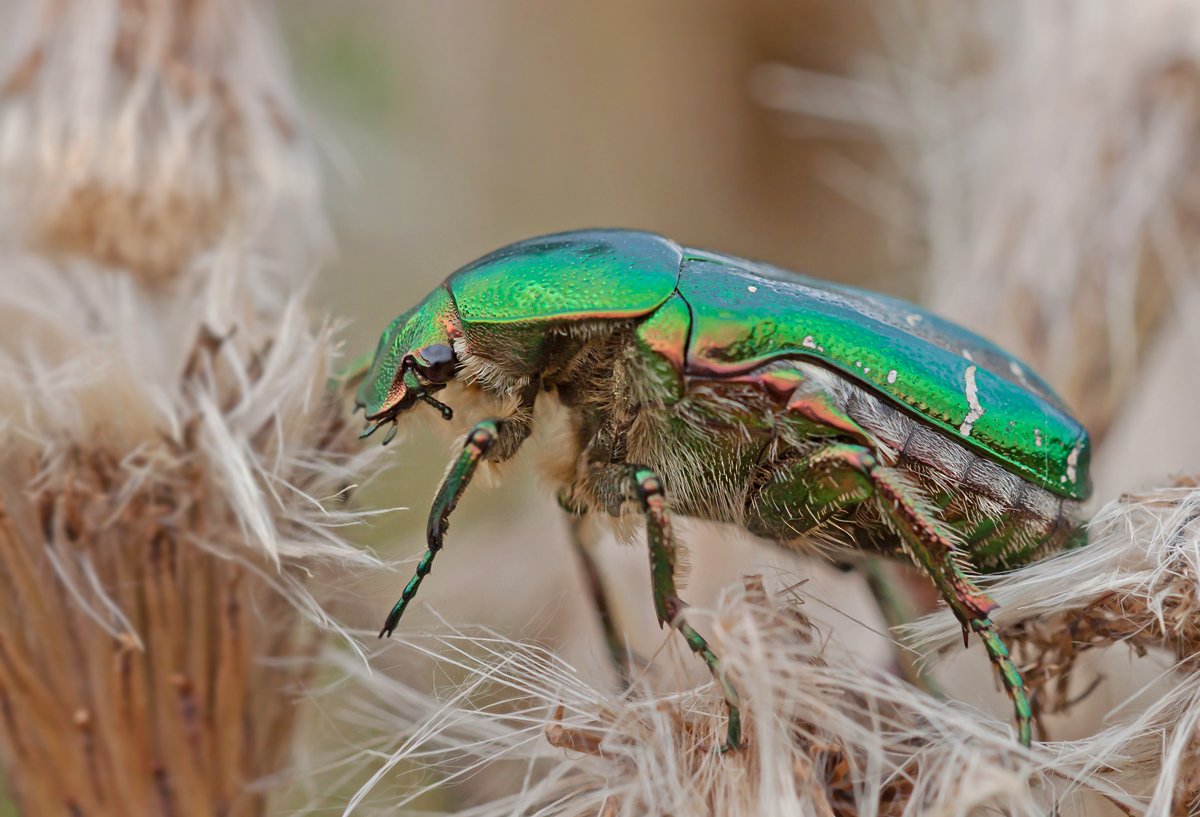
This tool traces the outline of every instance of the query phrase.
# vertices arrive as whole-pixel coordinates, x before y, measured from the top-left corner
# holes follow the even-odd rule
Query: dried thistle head
[[[470,637],[456,632],[403,646],[441,661],[455,680],[431,697],[346,660],[349,684],[338,686],[348,707],[340,716],[368,732],[348,750],[346,765],[333,767],[339,776],[368,757],[382,758],[349,806],[349,814],[403,808],[441,791],[440,809],[464,808],[449,792],[462,777],[488,775],[490,797],[458,812],[478,817],[515,813],[556,815],[779,814],[816,815],[959,815],[990,808],[1017,815],[1040,815],[1102,799],[1135,806],[1138,801],[1104,778],[1081,775],[1079,762],[1063,762],[1061,746],[1036,746],[1028,752],[1015,745],[1008,726],[960,705],[928,697],[890,676],[864,668],[824,639],[822,631],[787,598],[764,592],[757,577],[748,577],[742,592],[725,596],[711,621],[712,643],[742,690],[747,733],[746,748],[722,755],[714,751],[724,736],[724,706],[719,692],[711,685],[679,694],[655,691],[643,685],[624,695],[590,684],[549,650],[487,633]]]
[[[270,791],[257,783],[290,764],[296,701],[323,629],[333,625],[307,587],[307,576],[324,565],[374,563],[342,539],[337,528],[358,520],[338,499],[364,465],[346,423],[343,396],[327,389],[335,352],[330,327],[315,327],[296,298],[281,311],[254,309],[244,295],[228,301],[227,278],[255,279],[253,270],[216,270],[170,298],[148,292],[122,274],[60,267],[33,256],[5,256],[0,309],[7,330],[0,334],[0,377],[5,397],[0,408],[0,570],[5,590],[0,609],[0,744],[8,782],[24,813],[56,813],[66,808],[89,814],[263,814]],[[235,318],[217,334],[205,317],[215,312]],[[250,263],[235,252],[222,263]]]
[[[306,581],[316,569],[341,563],[370,564],[337,530],[360,519],[341,505],[345,492],[373,452],[358,456],[343,413],[347,397],[328,387],[337,355],[332,330],[307,314],[294,282],[310,273],[324,233],[314,165],[294,111],[266,10],[250,1],[49,0],[4,8],[0,66],[0,351],[0,583],[0,754],[8,786],[23,813],[258,815],[267,811],[272,777],[291,762],[297,695],[309,675],[321,630],[335,626]]]
[[[1192,813],[1200,804],[1200,780],[1194,772],[1200,762],[1200,662],[1200,592],[1200,490],[1192,478],[1173,486],[1121,497],[1107,504],[1090,524],[1090,545],[1016,570],[988,590],[1001,606],[995,617],[1003,637],[1015,646],[1038,707],[1046,714],[1062,710],[1090,692],[1094,685],[1077,683],[1076,672],[1082,654],[1125,644],[1140,656],[1151,652],[1174,657],[1166,688],[1140,711],[1109,723],[1093,735],[1058,745],[1061,767],[1124,789],[1136,798],[1137,814]],[[914,637],[932,648],[949,649],[957,636],[947,616],[935,616],[914,625]]]
[[[283,65],[268,8],[245,0],[198,0],[194,2],[38,0],[11,5],[0,19],[0,172],[9,183],[9,227],[29,246],[54,255],[83,256],[106,266],[126,269],[150,282],[171,279],[230,230],[259,250],[264,245],[286,260],[306,259],[325,242],[325,226],[319,205],[319,179]]]

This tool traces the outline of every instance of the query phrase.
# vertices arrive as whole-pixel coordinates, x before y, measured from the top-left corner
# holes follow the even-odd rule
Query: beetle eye
[[[435,344],[421,349],[416,356],[415,363],[418,370],[425,378],[434,383],[444,383],[450,380],[454,375],[457,362],[453,349],[449,345]]]

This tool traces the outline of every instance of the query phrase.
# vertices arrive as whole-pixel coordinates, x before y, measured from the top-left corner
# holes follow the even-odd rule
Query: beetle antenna
[[[437,409],[441,412],[443,419],[448,421],[453,418],[453,411],[450,407],[434,398],[426,392],[422,392],[417,395],[419,399]]]

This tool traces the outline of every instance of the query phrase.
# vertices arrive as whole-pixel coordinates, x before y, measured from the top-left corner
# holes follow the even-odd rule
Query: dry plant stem
[[[24,814],[262,815],[269,794],[249,785],[280,770],[288,760],[296,712],[294,696],[308,676],[319,632],[269,578],[280,569],[267,554],[246,550],[231,512],[213,485],[193,438],[126,455],[99,444],[71,447],[50,464],[34,456],[9,455],[3,464],[0,496],[0,715],[7,777]],[[330,405],[313,413],[318,439],[349,441],[340,413]],[[284,573],[296,573],[299,563],[285,564]],[[143,478],[153,461],[154,478]]]
[[[112,603],[131,613],[130,622],[146,641],[142,650],[129,635],[112,637],[81,610],[46,563],[41,542],[18,531],[38,531],[38,519],[0,519],[0,559],[13,568],[0,627],[0,682],[5,706],[4,730],[12,770],[30,770],[10,778],[24,813],[251,815],[263,813],[265,793],[246,791],[246,784],[281,765],[295,711],[287,688],[305,677],[290,667],[251,666],[271,657],[293,659],[311,654],[316,642],[296,621],[298,612],[234,560],[219,560],[182,541],[153,517],[176,511],[165,503],[153,514],[132,513],[100,533],[62,531],[54,546],[76,557],[80,548],[95,557],[96,572],[113,583]],[[36,499],[57,520],[65,513],[85,518],[109,511],[100,481],[113,477],[112,463],[74,463],[65,492],[49,489]],[[19,625],[39,615],[57,624],[56,635]],[[272,616],[269,627],[251,617]],[[54,775],[30,773],[39,768],[56,770]]]

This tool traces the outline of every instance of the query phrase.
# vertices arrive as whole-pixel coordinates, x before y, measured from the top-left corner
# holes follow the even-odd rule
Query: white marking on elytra
[[[747,289],[750,293],[754,293],[757,292],[757,287],[753,286],[748,286]]]
[[[814,340],[813,336],[809,335],[804,338],[802,342],[802,346],[806,348],[813,349],[818,348]]]
[[[969,361],[974,362],[974,360],[969,350],[965,349],[962,352],[962,356]]]
[[[819,346],[818,344],[817,350],[820,352],[824,352],[825,350],[823,346]]]
[[[1073,483],[1077,481],[1077,465],[1083,442],[1082,436],[1076,442],[1066,461],[1067,467],[1066,479]]]
[[[862,365],[861,361],[856,361],[855,364],[856,367],[860,368],[863,366]]]
[[[1034,429],[1035,445],[1037,447],[1042,447],[1042,439],[1040,429]]]
[[[1024,380],[1025,375],[1022,369],[1019,364],[1014,361],[1010,361],[1009,366],[1011,372],[1017,377]]]
[[[914,327],[922,320],[922,316],[917,314],[909,314],[905,319],[909,325]]]
[[[864,373],[865,374],[869,374],[870,370],[869,366],[863,369]]]
[[[896,382],[898,374],[896,370],[893,369],[888,372],[886,380],[889,384],[893,384]]]
[[[966,368],[965,375],[966,396],[970,409],[958,431],[965,436],[969,436],[974,424],[984,415],[985,411],[978,399],[978,392],[975,377],[977,367],[973,365]]]

